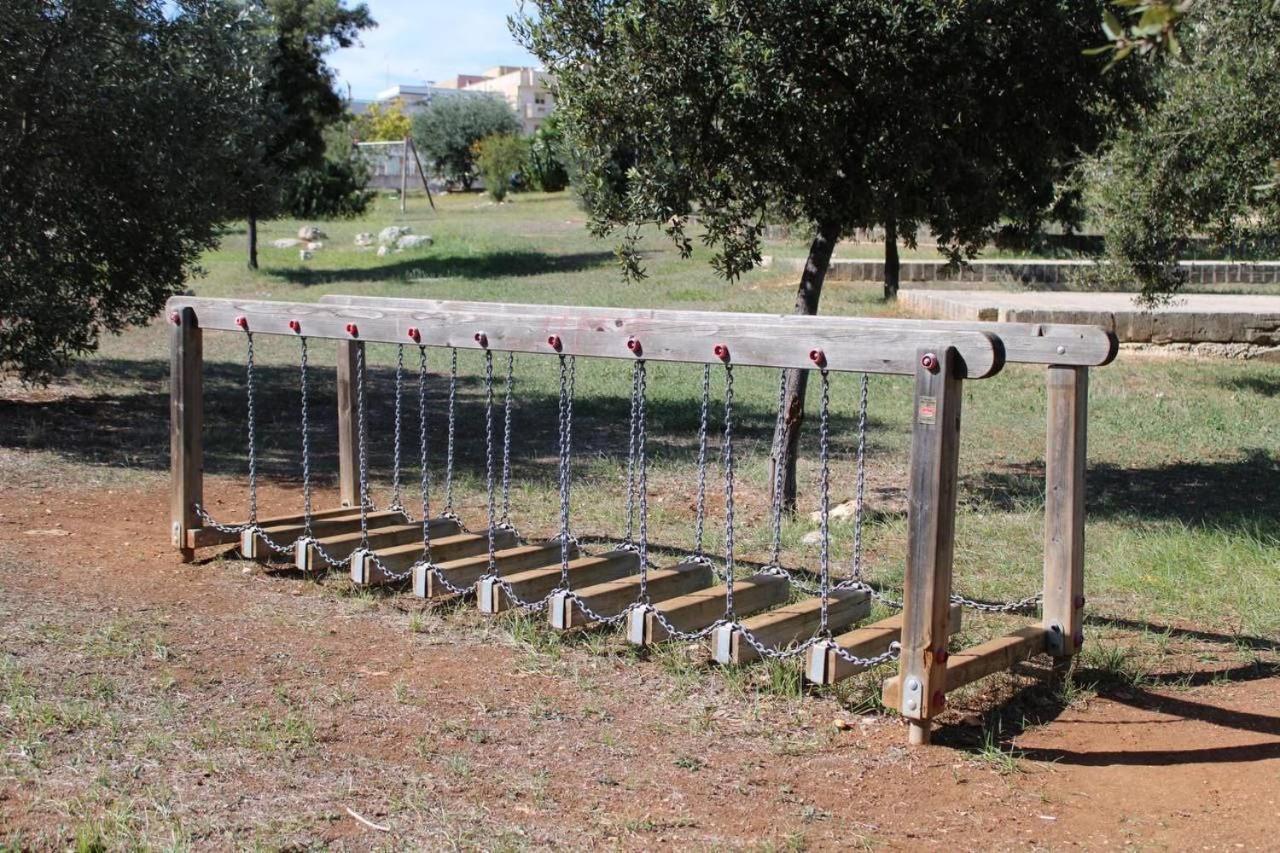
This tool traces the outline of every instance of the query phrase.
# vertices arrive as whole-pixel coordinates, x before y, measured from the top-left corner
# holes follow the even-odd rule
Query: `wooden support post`
[[[406,211],[407,180],[409,165],[408,167],[409,147],[410,144],[408,136],[403,140],[402,147],[402,156],[401,160],[402,164],[400,179],[400,211],[403,215]]]
[[[202,440],[203,410],[202,375],[203,351],[202,333],[193,309],[184,308],[175,312],[177,322],[171,326],[171,385],[170,389],[171,477],[171,541],[180,553],[182,562],[194,561],[194,545],[189,543],[189,533],[201,526],[195,507],[202,500],[203,472],[203,444]]]
[[[899,678],[902,688],[899,696],[885,696],[886,704],[897,709],[912,722],[911,743],[928,742],[929,720],[945,708],[945,666],[949,632],[962,388],[955,348],[948,347],[935,350],[919,349],[915,386],[909,482],[908,536]]]
[[[1043,621],[1050,653],[1061,659],[1069,658],[1078,652],[1083,641],[1085,502],[1088,368],[1051,366],[1047,370],[1047,422]]]
[[[345,506],[359,506],[359,461],[356,382],[357,352],[363,352],[364,343],[357,341],[339,341],[337,349],[337,372],[339,491],[341,504]]]

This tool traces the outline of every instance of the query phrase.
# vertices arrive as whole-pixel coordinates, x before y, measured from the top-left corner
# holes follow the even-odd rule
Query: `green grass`
[[[1253,362],[1147,359],[1127,355],[1091,374],[1087,583],[1090,616],[1138,627],[1192,626],[1227,637],[1280,637],[1280,374],[1280,366]],[[703,247],[687,262],[652,233],[646,239],[648,280],[623,284],[609,244],[588,236],[581,211],[564,195],[527,194],[500,206],[474,194],[445,196],[434,213],[417,197],[405,216],[386,198],[359,221],[325,223],[326,247],[304,264],[294,250],[272,250],[270,240],[296,233],[298,221],[263,223],[261,271],[244,270],[244,232],[235,230],[203,261],[207,274],[190,284],[197,294],[311,301],[327,293],[786,312],[793,301],[793,273],[760,269],[731,284],[715,278]],[[1013,364],[995,378],[966,386],[955,587],[968,596],[999,600],[1028,596],[1041,585],[1044,397],[1042,370]],[[167,331],[160,323],[107,340],[98,356],[74,368],[70,397],[40,404],[5,404],[3,446],[18,451],[4,462],[17,482],[53,483],[71,467],[85,483],[104,482],[122,471],[160,483],[167,469]],[[621,535],[629,365],[599,359],[580,364],[575,419],[574,528],[586,538]],[[698,367],[653,363],[650,367],[652,541],[676,549],[690,547]],[[905,543],[904,499],[910,412],[908,379],[875,375],[870,382],[870,516],[865,534],[869,574],[889,586],[899,584]],[[513,506],[518,527],[533,534],[555,531],[555,374],[551,360],[528,357],[518,359]],[[764,502],[775,374],[769,370],[738,371],[739,555],[747,562],[766,558],[769,538]],[[243,340],[236,335],[206,335],[207,472],[244,481]],[[264,338],[258,345],[263,476],[297,488],[296,342]],[[483,503],[483,413],[479,355],[462,354],[458,489],[463,515],[479,519]],[[857,377],[836,376],[833,383],[834,500],[851,498]],[[392,346],[370,345],[374,476],[385,485],[389,468]],[[808,429],[800,469],[802,513],[783,530],[786,564],[815,566],[818,547],[802,543],[816,495],[816,436]],[[436,239],[433,247],[381,257],[353,245],[354,234],[403,223]],[[887,315],[893,310],[859,288],[831,283],[822,298],[824,314]],[[316,471],[331,485],[336,443],[332,419],[313,415]],[[539,657],[557,654],[541,628],[514,620],[504,629]],[[335,395],[327,373],[316,370],[312,412],[331,412]],[[832,525],[833,551],[840,571],[848,564],[853,529],[845,523]],[[435,462],[440,463],[443,383],[432,380]],[[91,640],[106,654],[160,654],[106,637]],[[803,253],[802,241],[773,241],[767,250],[780,255]],[[721,535],[718,503],[708,526],[709,549],[719,548]],[[781,670],[769,679],[773,692],[790,693],[792,679]],[[316,345],[312,363],[333,364],[329,347]],[[809,424],[816,422],[816,395],[810,395]],[[674,673],[684,665],[658,655]]]

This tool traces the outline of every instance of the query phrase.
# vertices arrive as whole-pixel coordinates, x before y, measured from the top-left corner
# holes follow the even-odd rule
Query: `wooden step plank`
[[[892,643],[899,640],[902,621],[900,613],[832,638],[834,643],[848,653],[856,657],[869,658],[887,651]],[[805,679],[816,684],[833,684],[863,671],[865,667],[851,663],[838,655],[828,645],[819,645],[810,648],[806,657]],[[951,605],[949,634],[954,635],[960,630],[963,610],[960,605]]]
[[[781,649],[810,639],[820,628],[822,601],[821,597],[814,597],[739,621],[739,626],[722,626],[712,633],[710,640],[714,660],[723,665],[748,663],[760,658],[760,652],[743,637],[742,629],[750,631],[757,641],[769,648]],[[831,630],[840,630],[866,617],[870,612],[870,595],[863,589],[834,590],[828,597],[828,625]]]
[[[1043,626],[1035,625],[1024,627],[1004,636],[948,656],[946,667],[946,691],[950,692],[984,677],[1010,668],[1020,662],[1046,651],[1047,645],[1047,633]],[[900,676],[893,676],[885,681],[883,687],[883,703],[891,708],[901,707],[901,689]]]
[[[576,600],[565,593],[558,594],[550,600],[549,618],[552,628],[564,630],[590,625],[591,620],[581,608],[581,604],[604,616],[615,616],[637,601],[640,593],[640,575],[598,584],[578,591]],[[680,563],[669,569],[649,570],[647,580],[647,588],[650,601],[660,602],[708,587],[715,581],[710,565],[700,562]]]
[[[684,632],[698,631],[714,623],[724,615],[727,589],[723,584],[664,601],[654,605],[675,629]],[[790,584],[786,578],[768,573],[761,573],[735,583],[735,611],[740,617],[756,613],[786,601],[790,593]],[[650,610],[635,609],[628,615],[627,638],[632,644],[645,645],[664,641],[671,636]]]
[[[507,548],[496,552],[495,557],[498,574],[512,574],[532,568],[542,567],[559,561],[561,553],[560,541],[552,541]],[[487,547],[473,556],[438,563],[436,568],[452,586],[472,588],[489,570]],[[414,594],[423,598],[438,598],[455,594],[424,566],[415,566],[414,571]],[[571,544],[570,551],[571,559],[578,557],[578,547]]]
[[[390,581],[387,572],[401,574],[407,571],[421,559],[423,552],[421,541],[403,546],[397,546],[372,553],[377,556],[377,564],[367,552],[354,552],[348,564],[353,582],[364,585],[379,585]],[[458,534],[432,541],[432,558],[436,560],[461,558],[483,553],[487,555],[488,545],[487,536],[482,534]],[[518,539],[514,533],[508,530],[496,530],[494,540],[495,549],[500,550],[518,545]],[[391,561],[383,555],[394,552],[396,559]]]
[[[208,547],[241,541],[241,534],[236,532],[224,532],[212,527],[192,528],[187,531],[186,546],[190,548]],[[266,527],[303,524],[304,516],[300,513],[268,517],[259,519],[259,526]],[[313,511],[312,516],[313,520],[348,515],[352,512],[352,507],[334,507],[326,509]],[[236,522],[233,527],[245,522]]]
[[[470,556],[487,551],[487,534],[482,533],[460,533],[436,539],[431,540],[432,559],[437,563]],[[419,562],[423,555],[423,548],[420,540],[409,544],[379,549],[375,551],[381,561],[390,571],[403,572]],[[516,542],[503,535],[505,531],[495,531],[495,548],[509,547]]]
[[[579,557],[569,563],[570,584],[574,587],[585,587],[622,577],[639,570],[639,556],[631,550],[618,550],[595,556]],[[560,585],[561,567],[558,558],[553,564],[518,572],[503,578],[518,598],[525,601],[538,601]],[[481,580],[477,588],[480,612],[491,614],[502,612],[518,606],[500,585],[491,580]]]
[[[361,530],[361,515],[358,509],[344,514],[318,519],[312,518],[311,535],[318,539]],[[259,527],[279,545],[292,544],[306,533],[306,525],[302,522],[268,526],[259,523]],[[263,559],[274,553],[255,531],[244,531],[241,537],[240,555],[248,559]],[[366,523],[370,530],[406,522],[402,512],[390,510],[367,512]]]
[[[295,566],[304,572],[322,570],[328,567],[327,562],[318,554],[317,545],[334,558],[346,560],[361,546],[362,534],[358,529],[354,531],[317,539],[317,541],[295,551]],[[375,551],[407,544],[421,544],[422,526],[419,521],[376,528],[369,530],[367,550]],[[440,517],[429,521],[430,534],[433,539],[454,535],[460,532],[460,527],[454,519]]]

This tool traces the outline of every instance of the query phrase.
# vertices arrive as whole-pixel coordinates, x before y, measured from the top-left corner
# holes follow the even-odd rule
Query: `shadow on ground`
[[[407,281],[444,278],[482,279],[523,277],[554,273],[568,273],[586,270],[612,263],[615,259],[611,252],[588,252],[565,254],[553,254],[534,251],[501,251],[472,255],[431,254],[410,257],[374,266],[358,266],[329,269],[316,269],[296,267],[265,267],[263,273],[290,283],[305,286],[354,281]]]

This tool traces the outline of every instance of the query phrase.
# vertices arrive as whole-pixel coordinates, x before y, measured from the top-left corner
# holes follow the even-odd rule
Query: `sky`
[[[461,73],[476,73],[496,65],[538,65],[537,60],[515,43],[507,27],[507,16],[519,9],[519,0],[366,0],[377,27],[362,34],[362,45],[337,51],[327,58],[338,73],[339,90],[345,95],[349,89],[353,99],[366,99],[394,84],[420,84],[429,80],[442,81]]]

